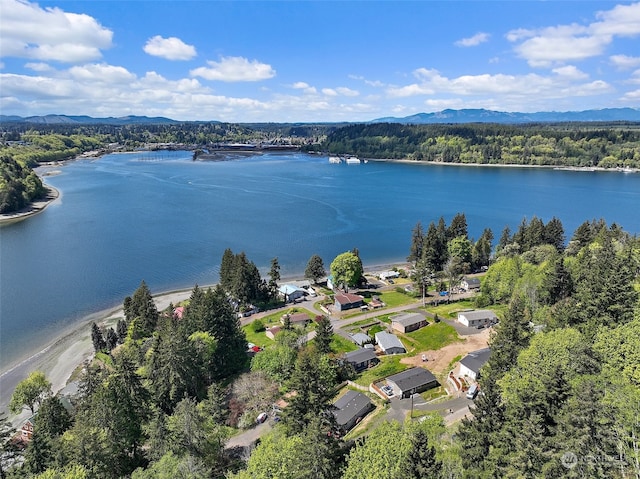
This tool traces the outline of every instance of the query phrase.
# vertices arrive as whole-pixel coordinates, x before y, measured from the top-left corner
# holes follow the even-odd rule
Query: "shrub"
[[[251,324],[252,331],[256,333],[260,332],[265,331],[265,326],[261,320],[259,319],[255,319]]]

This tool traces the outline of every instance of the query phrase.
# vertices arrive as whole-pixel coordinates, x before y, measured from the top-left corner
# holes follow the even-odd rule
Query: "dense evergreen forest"
[[[383,123],[350,125],[330,133],[322,146],[323,150],[335,154],[355,154],[365,158],[425,160],[447,163],[537,165],[614,168],[619,167],[640,168],[640,124],[539,124],[517,125],[490,124],[436,125],[410,125]]]
[[[241,328],[235,311],[244,303],[273,300],[280,267],[274,257],[269,280],[263,280],[247,256],[227,250],[221,259],[220,286],[205,291],[196,286],[184,308],[158,311],[144,282],[124,303],[125,315],[114,328],[91,327],[96,358],[84,367],[73,413],[66,411],[42,374],[35,373],[20,384],[12,397],[11,410],[36,410],[34,438],[21,454],[7,440],[10,428],[3,424],[1,477],[86,479],[91,478],[275,478],[284,479],[548,477],[630,478],[640,476],[640,239],[602,220],[584,221],[567,242],[561,221],[523,220],[516,232],[505,229],[494,247],[492,231],[486,228],[478,241],[468,237],[465,214],[459,214],[449,223],[434,220],[425,232],[419,222],[412,231],[409,255],[416,281],[448,281],[450,287],[458,282],[461,273],[490,264],[475,300],[477,307],[505,306],[490,340],[491,354],[480,379],[481,392],[471,410],[472,416],[447,428],[438,413],[401,423],[382,421],[355,440],[346,440],[336,432],[331,403],[341,382],[355,373],[342,365],[332,343],[332,325],[325,316],[316,317],[316,339],[301,342],[303,332],[287,323],[272,345],[251,358],[247,353],[246,330]],[[259,412],[267,410],[284,394],[288,402],[279,421],[247,457],[223,446],[240,429],[252,427]],[[323,262],[313,255],[309,262],[309,277]]]

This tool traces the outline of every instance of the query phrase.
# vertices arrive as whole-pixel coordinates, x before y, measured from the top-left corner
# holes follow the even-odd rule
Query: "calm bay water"
[[[144,279],[154,293],[216,282],[221,255],[228,246],[236,252],[245,251],[266,276],[271,258],[278,256],[283,276],[301,275],[311,254],[320,254],[327,266],[336,255],[357,246],[365,264],[383,264],[403,261],[408,253],[411,230],[419,219],[425,227],[443,215],[448,223],[457,212],[465,212],[471,236],[478,237],[484,227],[491,227],[497,240],[506,224],[515,230],[523,217],[561,218],[568,238],[582,221],[601,217],[633,233],[640,233],[640,174],[559,171],[541,169],[456,167],[375,162],[359,165],[333,165],[324,157],[295,154],[272,154],[221,162],[192,162],[189,151],[109,155],[98,160],[74,162],[61,168],[61,174],[47,178],[47,182],[61,191],[61,199],[40,214],[25,221],[0,227],[0,366],[1,370],[50,341],[62,329],[90,313],[119,305]]]

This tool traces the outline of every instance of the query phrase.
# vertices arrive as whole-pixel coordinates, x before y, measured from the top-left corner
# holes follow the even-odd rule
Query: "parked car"
[[[258,415],[256,419],[256,423],[261,424],[265,422],[268,417],[267,413],[263,412]]]
[[[468,390],[466,394],[466,397],[469,399],[475,399],[478,393],[478,387],[477,383],[474,383]]]

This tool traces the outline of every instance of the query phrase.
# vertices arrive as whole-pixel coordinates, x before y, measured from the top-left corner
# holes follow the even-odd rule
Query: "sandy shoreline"
[[[42,212],[51,204],[60,198],[60,192],[55,188],[49,185],[43,184],[47,191],[47,195],[42,199],[31,203],[26,207],[18,211],[10,213],[0,214],[0,224],[6,224],[21,221]]]

